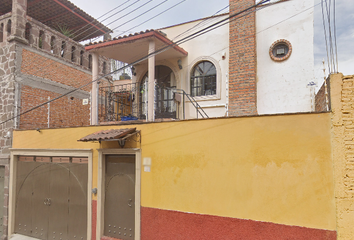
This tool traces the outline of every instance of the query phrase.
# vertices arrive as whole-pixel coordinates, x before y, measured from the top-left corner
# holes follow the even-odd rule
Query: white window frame
[[[207,56],[201,56],[192,61],[188,70],[188,82],[187,87],[188,91],[187,93],[191,94],[191,77],[192,71],[196,65],[203,61],[208,61],[212,63],[215,66],[216,70],[216,94],[212,95],[202,96],[193,96],[193,98],[197,101],[219,100],[221,99],[221,87],[222,75],[221,68],[218,62],[214,58]]]

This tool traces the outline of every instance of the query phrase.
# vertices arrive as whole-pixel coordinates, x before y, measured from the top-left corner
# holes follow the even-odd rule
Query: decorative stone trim
[[[292,52],[292,46],[290,42],[284,39],[280,39],[276,41],[270,46],[269,53],[270,56],[273,61],[277,61],[278,62],[283,61],[289,58]],[[288,51],[285,56],[281,57],[278,57],[273,54],[273,52],[274,48],[280,45],[283,44],[287,46],[288,47]]]

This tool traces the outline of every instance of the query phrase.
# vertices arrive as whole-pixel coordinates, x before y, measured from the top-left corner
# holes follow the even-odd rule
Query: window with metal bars
[[[216,69],[213,63],[212,63],[208,61],[203,61],[196,64],[191,73],[191,94],[193,97],[197,96],[201,96],[216,95]]]

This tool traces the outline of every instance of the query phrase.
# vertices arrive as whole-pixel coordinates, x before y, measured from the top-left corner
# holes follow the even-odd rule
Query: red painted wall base
[[[141,240],[204,240],[208,239],[217,240],[286,240],[336,240],[337,236],[336,231],[333,231],[278,224],[249,220],[231,218],[206,215],[185,213],[151,208],[141,207]]]
[[[96,240],[96,232],[97,216],[97,202],[96,200],[92,200],[92,235],[91,239],[94,240]]]

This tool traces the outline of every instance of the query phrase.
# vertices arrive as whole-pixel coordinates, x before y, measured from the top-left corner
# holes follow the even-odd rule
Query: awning
[[[118,141],[119,145],[124,148],[125,142],[129,137],[130,137],[136,134],[140,133],[140,130],[136,130],[136,128],[128,128],[124,129],[113,129],[103,130],[93,133],[82,138],[77,141],[88,142],[90,141],[95,142],[100,141],[98,142],[105,141]]]

